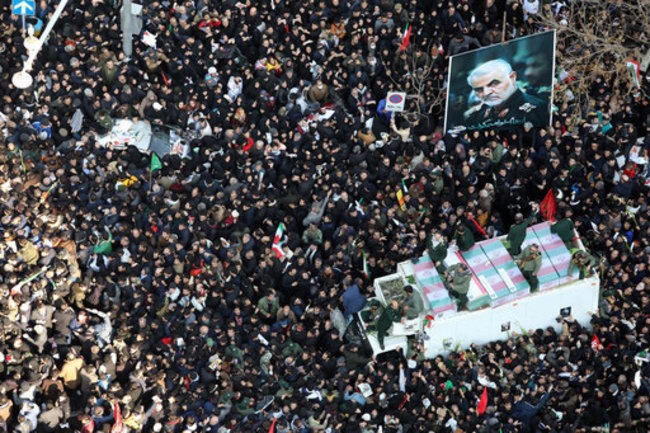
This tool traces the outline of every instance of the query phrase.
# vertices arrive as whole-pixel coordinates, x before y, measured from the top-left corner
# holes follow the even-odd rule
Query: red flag
[[[603,349],[603,346],[600,341],[598,337],[594,334],[591,341],[591,347],[593,350],[598,352],[599,351]]]
[[[404,35],[402,43],[400,47],[400,51],[402,51],[406,49],[409,43],[409,41],[411,33],[411,28],[410,24],[407,23],[407,25],[405,29],[405,35]]]
[[[250,137],[248,137],[247,141],[248,142],[244,145],[243,150],[247,152],[253,147],[254,143],[253,139]]]
[[[543,216],[546,221],[555,221],[556,206],[556,202],[552,187],[548,192],[543,200],[540,205],[540,210]]]
[[[488,400],[487,387],[484,387],[484,389],[482,395],[478,404],[477,411],[480,417],[485,411],[487,406]]]
[[[475,226],[477,230],[477,231],[485,237],[487,236],[487,234],[486,232],[473,217],[474,216],[468,215],[468,217],[470,220]]]
[[[113,415],[115,422],[111,428],[110,432],[113,433],[121,433],[125,430],[124,429],[122,421],[121,411],[119,405],[117,401],[115,401]]]
[[[270,428],[268,433],[273,433],[274,431],[275,425],[277,421],[277,418],[273,418],[272,424]]]

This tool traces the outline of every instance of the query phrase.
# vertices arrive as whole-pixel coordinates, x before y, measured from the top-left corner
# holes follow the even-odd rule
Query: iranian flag
[[[124,431],[124,427],[123,425],[121,411],[119,405],[117,401],[115,401],[113,415],[115,422],[111,428],[110,432],[113,433],[123,433]]]
[[[281,257],[285,255],[282,250],[282,246],[284,243],[284,236],[285,228],[283,223],[280,223],[275,233],[273,242],[272,249],[275,253],[277,258]]]
[[[400,51],[402,51],[406,49],[409,43],[409,41],[411,33],[411,27],[409,23],[407,23],[405,28],[404,35],[401,46],[400,47]]]
[[[633,60],[627,60],[626,65],[627,68],[630,72],[632,76],[632,80],[634,85],[637,89],[641,89],[641,84],[640,66],[638,62]]]
[[[488,398],[487,387],[484,387],[482,394],[477,407],[477,412],[480,417],[485,411],[487,407],[488,402]]]
[[[369,279],[370,274],[366,256],[365,251],[362,250],[363,266],[363,271],[364,277],[365,279]]]
[[[591,347],[593,350],[597,352],[603,349],[604,347],[597,336],[597,335],[594,334],[591,340]]]

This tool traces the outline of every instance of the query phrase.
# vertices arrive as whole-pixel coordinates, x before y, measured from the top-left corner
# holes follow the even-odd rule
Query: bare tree
[[[434,67],[436,63],[436,56],[442,56],[439,47],[430,42],[426,50],[417,44],[412,35],[409,45],[405,50],[397,49],[394,62],[403,66],[399,69],[405,72],[395,78],[392,74],[387,75],[397,91],[404,91],[407,95],[407,101],[402,116],[412,126],[417,122],[434,113],[436,109],[443,110],[445,101],[445,90],[441,78],[445,72],[440,67],[438,71],[439,77],[435,76],[436,71]],[[386,66],[386,61],[382,57],[382,61]]]
[[[618,0],[614,2],[603,0],[570,0],[565,3],[555,2],[550,9],[540,11],[536,18],[537,23],[547,29],[556,29],[557,43],[556,69],[558,80],[554,98],[555,105],[567,104],[576,106],[582,112],[593,107],[594,102],[590,96],[601,84],[619,90],[623,97],[631,95],[640,90],[631,82],[631,74],[626,65],[628,59],[639,61],[641,56],[648,48],[648,33],[650,29],[650,0]]]

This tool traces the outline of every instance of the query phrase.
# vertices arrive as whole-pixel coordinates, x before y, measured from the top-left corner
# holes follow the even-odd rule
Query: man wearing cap
[[[531,293],[536,292],[539,286],[539,282],[537,275],[541,267],[542,261],[542,257],[537,244],[531,244],[526,247],[518,260],[516,261],[524,277],[528,282],[531,288]]]
[[[368,332],[376,332],[378,341],[381,349],[384,350],[384,339],[391,327],[393,322],[400,322],[399,306],[396,300],[392,300],[390,307],[384,307],[376,298],[368,302],[369,308],[361,312],[361,318],[367,323],[366,328]]]
[[[579,271],[579,278],[583,280],[586,276],[590,276],[594,272],[594,268],[598,265],[598,260],[590,254],[585,251],[577,251],[573,256],[569,264],[568,270],[568,274],[570,277],[577,268]]]
[[[468,293],[471,280],[471,272],[464,263],[457,263],[448,268],[445,274],[446,285],[450,294],[459,301],[458,307],[460,311],[465,308],[468,302],[467,292]]]
[[[525,239],[527,228],[534,219],[537,208],[533,207],[531,214],[526,220],[523,220],[523,216],[520,212],[515,215],[515,225],[512,226],[508,234],[507,239],[509,243],[509,251],[512,257],[517,257],[521,252],[521,246]]]

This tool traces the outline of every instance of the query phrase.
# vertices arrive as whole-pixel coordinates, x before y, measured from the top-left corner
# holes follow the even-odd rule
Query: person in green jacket
[[[235,404],[235,408],[238,413],[244,416],[250,415],[254,413],[255,411],[254,405],[251,403],[251,399],[248,397],[242,397],[240,401]]]
[[[399,305],[396,300],[392,300],[390,307],[384,307],[378,300],[374,299],[368,303],[369,309],[362,311],[361,314],[362,319],[367,323],[366,329],[370,332],[376,332],[378,341],[381,349],[384,350],[384,339],[394,322],[400,322],[401,316],[399,309]]]
[[[259,300],[257,304],[257,309],[256,313],[258,313],[267,321],[274,321],[276,317],[278,310],[280,309],[279,300],[276,294],[275,290],[271,289],[267,295]]]
[[[594,270],[598,265],[598,260],[590,254],[585,251],[578,251],[574,253],[574,254],[569,264],[568,271],[568,275],[571,276],[573,272],[576,268],[580,270],[579,278],[582,279],[593,274]]]
[[[424,309],[424,303],[422,297],[418,291],[415,291],[411,285],[406,285],[403,289],[406,295],[403,304],[403,308],[407,319],[411,320],[417,318]]]
[[[449,293],[459,301],[459,311],[465,308],[468,302],[467,294],[468,294],[472,273],[464,263],[457,263],[448,268],[445,274],[446,285]]]
[[[515,224],[511,227],[507,237],[507,240],[509,244],[509,251],[512,257],[515,258],[521,254],[521,246],[525,239],[526,235],[526,231],[531,222],[534,220],[537,209],[534,207],[529,217],[525,221],[521,213],[516,214],[515,219]]]
[[[570,250],[576,247],[574,240],[575,240],[575,233],[574,231],[575,227],[571,219],[565,218],[564,219],[554,222],[551,227],[551,232],[557,234],[562,240],[565,244],[568,249]]]
[[[434,230],[430,236],[427,242],[427,248],[428,254],[431,260],[438,271],[439,274],[443,273],[445,268],[444,265],[444,259],[446,258],[448,246],[446,240],[438,230]]]
[[[301,346],[295,342],[291,340],[288,340],[284,345],[282,349],[282,355],[285,359],[286,358],[290,356],[296,358],[303,353],[303,350]]]
[[[537,275],[541,267],[542,261],[542,256],[539,250],[539,246],[536,244],[531,244],[526,247],[518,260],[516,261],[524,277],[528,282],[531,288],[531,293],[537,292],[539,285],[539,281]]]
[[[98,110],[94,117],[98,124],[106,131],[105,133],[109,132],[113,129],[114,123],[113,119],[110,117],[110,113],[105,110]]]
[[[459,250],[462,251],[466,251],[473,247],[475,243],[475,239],[473,234],[469,228],[464,225],[459,223],[456,228],[454,239]]]
[[[107,236],[105,235],[103,240],[98,240],[93,249],[93,253],[96,254],[110,255],[112,252],[112,245],[113,237],[111,233],[106,229]]]

